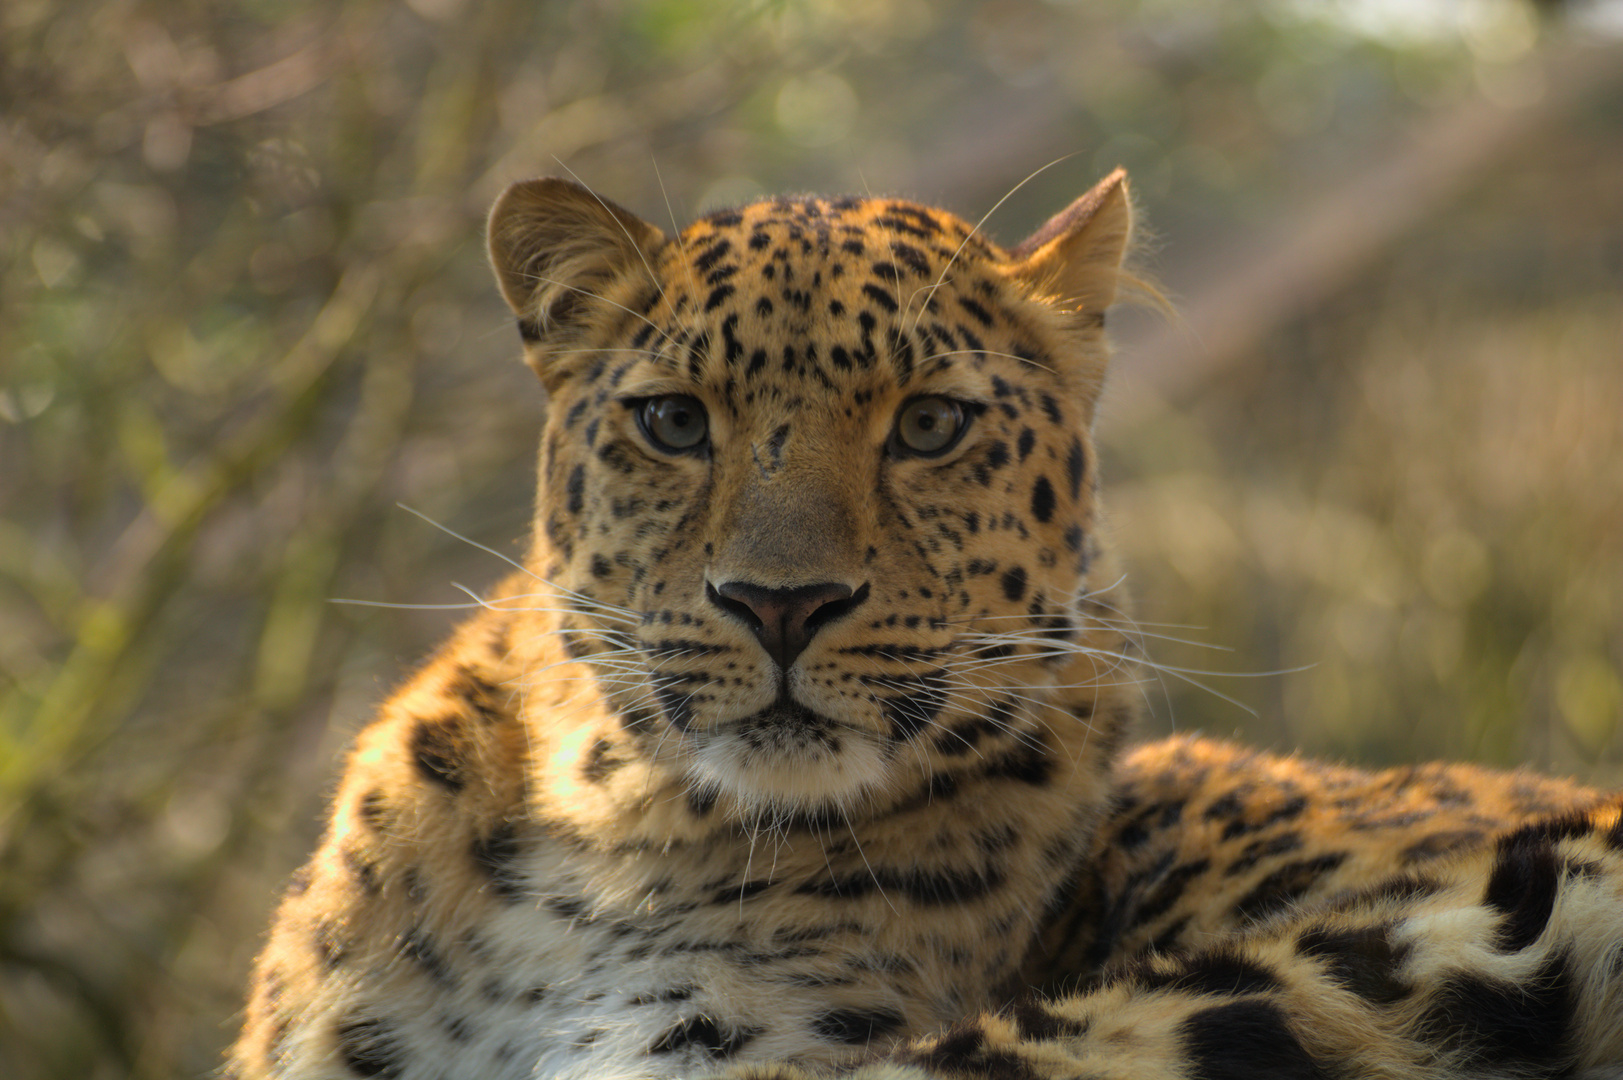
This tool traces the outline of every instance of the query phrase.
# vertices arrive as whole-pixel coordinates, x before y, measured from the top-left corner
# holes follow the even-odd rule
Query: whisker
[[[988,219],[1011,197],[1037,176],[1056,165],[1076,156],[1079,151],[1064,155],[1038,168],[1014,186],[987,211],[971,230],[955,251],[942,270],[937,280],[928,290],[932,293],[944,283],[947,274],[971,239],[977,234]],[[914,321],[914,330],[922,318],[924,309],[922,306],[920,314]]]
[[[663,301],[665,296],[663,285],[649,263],[641,247],[631,235],[625,224],[613,211],[608,204],[591,186],[587,184],[566,164],[557,155],[553,155],[553,160],[569,174],[576,182],[586,189],[621,229],[627,240],[637,252],[650,278],[655,285]]]
[[[1029,358],[982,348],[981,350],[949,350],[935,353],[921,359],[921,364],[935,359],[958,355],[985,356],[995,356],[1015,360],[1051,373],[1055,373],[1054,369]]]
[[[625,312],[649,326],[674,346],[679,345],[668,332],[640,313],[601,295],[573,285],[561,280],[535,275],[526,275],[527,280],[556,286],[601,302]]]

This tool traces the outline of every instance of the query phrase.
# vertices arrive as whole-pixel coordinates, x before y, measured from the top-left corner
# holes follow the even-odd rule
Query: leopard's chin
[[[884,787],[890,775],[893,752],[877,734],[852,727],[783,696],[763,709],[715,728],[687,734],[689,779],[696,789],[731,796],[749,814],[779,815],[851,810],[861,805],[867,796]]]

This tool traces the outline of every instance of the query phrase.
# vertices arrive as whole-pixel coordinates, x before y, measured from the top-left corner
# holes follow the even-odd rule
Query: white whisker
[[[969,232],[943,268],[935,283],[926,290],[932,293],[944,283],[947,274],[971,239],[977,234],[985,223],[1004,203],[1033,179],[1050,168],[1075,156],[1076,152],[1059,157],[1035,170],[1014,186],[987,211]],[[922,306],[920,314],[914,321],[914,330],[922,317],[928,301]]]

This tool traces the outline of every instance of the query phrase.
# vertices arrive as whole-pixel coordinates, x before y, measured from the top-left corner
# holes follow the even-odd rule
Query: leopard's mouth
[[[688,760],[691,778],[704,787],[730,793],[752,806],[802,810],[843,803],[885,782],[888,756],[872,733],[816,711],[784,694],[763,709],[707,730],[687,732],[693,750]]]
[[[842,726],[838,721],[819,713],[784,695],[765,708],[727,725],[751,750],[787,752],[818,745],[833,753],[839,753],[840,743],[835,729]]]
[[[808,731],[835,726],[836,721],[813,710],[784,694],[767,707],[733,722],[733,726],[744,732],[755,730],[799,730]]]

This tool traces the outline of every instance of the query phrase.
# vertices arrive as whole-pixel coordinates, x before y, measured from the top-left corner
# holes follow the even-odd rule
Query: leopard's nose
[[[706,583],[706,597],[717,607],[745,623],[781,669],[788,670],[821,627],[853,610],[867,598],[870,587],[866,582],[855,590],[844,584],[829,582],[784,589],[775,589],[741,581],[729,581],[716,586]]]

